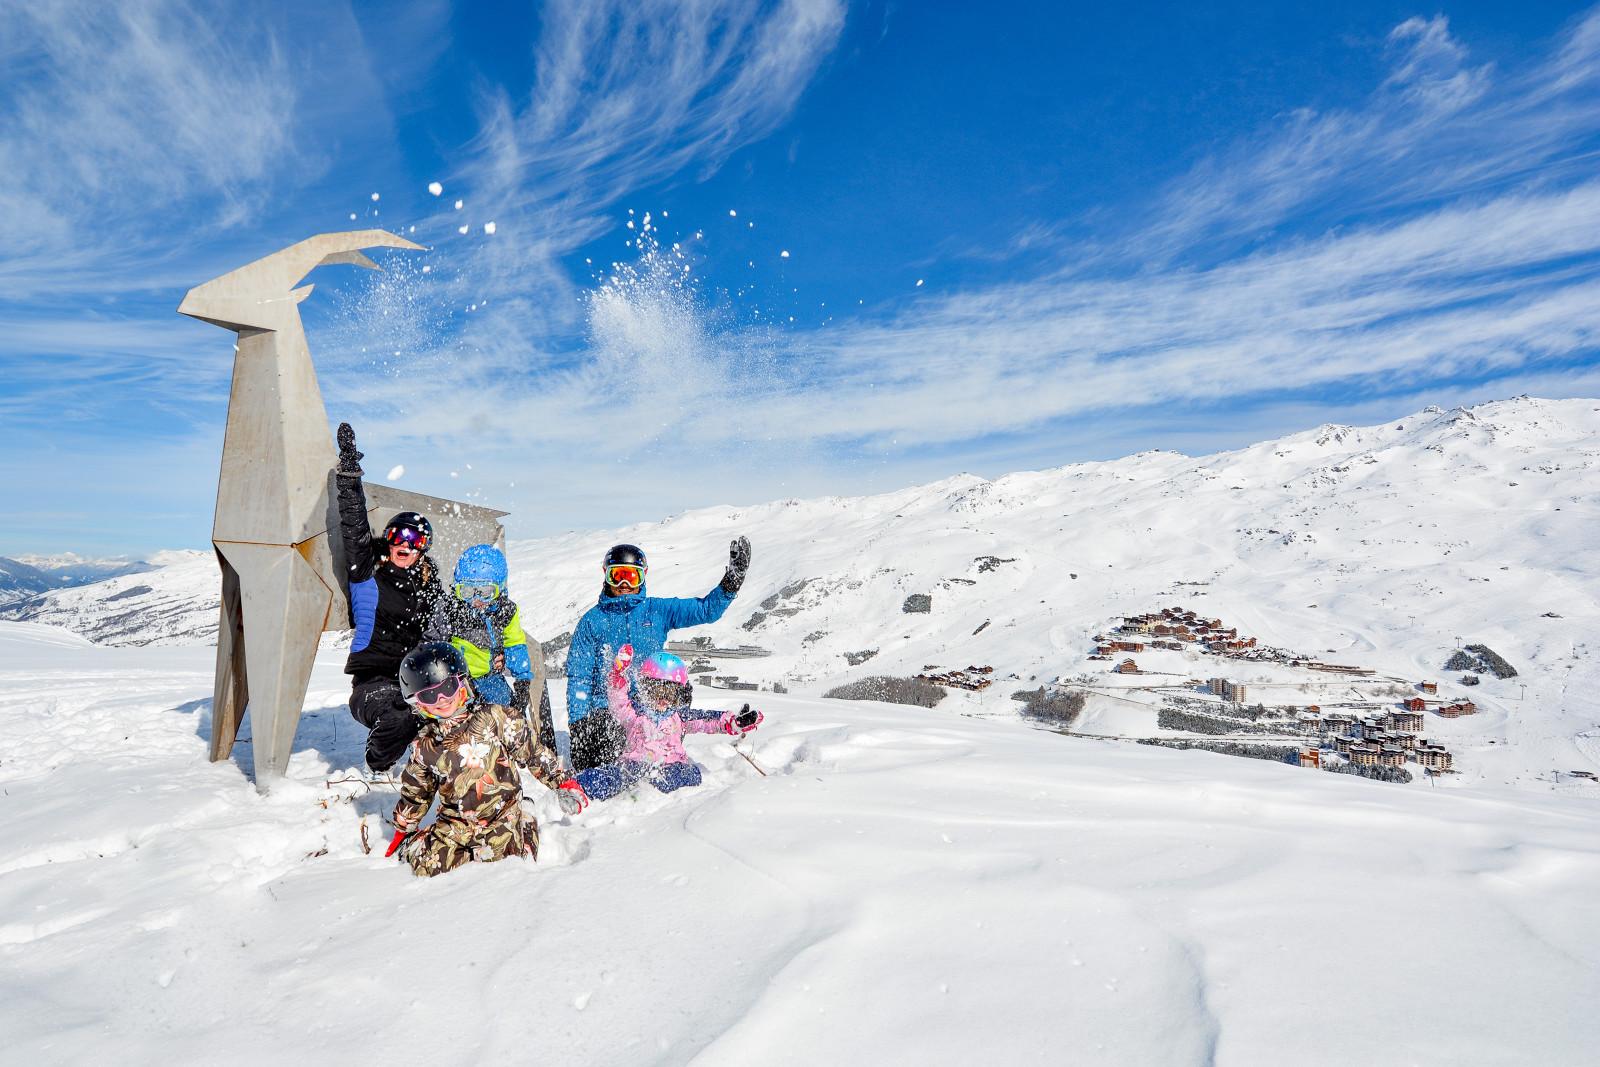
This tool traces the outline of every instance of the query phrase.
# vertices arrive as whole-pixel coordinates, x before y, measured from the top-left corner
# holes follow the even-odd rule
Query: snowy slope
[[[872,498],[780,502],[753,508],[699,510],[658,524],[515,544],[512,570],[530,630],[546,638],[569,629],[595,595],[600,553],[614,540],[636,541],[652,553],[652,593],[697,596],[717,579],[730,535],[747,532],[757,548],[749,584],[723,622],[701,630],[723,644],[758,642],[776,655],[732,666],[745,679],[814,688],[853,676],[985,663],[1007,677],[983,699],[956,698],[970,708],[1008,710],[1006,696],[1021,683],[1103,674],[1108,665],[1087,661],[1094,635],[1121,615],[1181,604],[1218,617],[1269,644],[1373,669],[1403,680],[1436,679],[1445,698],[1471,697],[1484,710],[1470,719],[1429,721],[1428,733],[1456,751],[1462,780],[1533,783],[1557,770],[1600,770],[1600,667],[1592,637],[1600,626],[1600,401],[1518,399],[1463,410],[1431,410],[1377,428],[1328,427],[1201,460],[1162,451],[985,481],[969,476]],[[1458,640],[1489,645],[1518,668],[1519,677],[1466,689],[1440,670]],[[1247,683],[1274,677],[1269,670],[1218,666],[1191,653],[1159,653],[1146,665],[1200,678],[1222,673]],[[902,614],[906,596],[932,594],[930,614]],[[844,656],[872,649],[877,656],[852,669]]]
[[[547,641],[569,631],[597,593],[599,557],[612,542],[635,541],[652,554],[651,593],[699,596],[719,579],[730,537],[746,533],[756,546],[749,583],[723,622],[699,631],[723,645],[751,643],[773,650],[772,657],[717,665],[745,679],[808,693],[862,674],[911,674],[927,665],[992,664],[1002,681],[981,698],[952,697],[969,711],[1009,715],[1011,690],[1060,677],[1103,677],[1106,664],[1087,661],[1092,636],[1118,617],[1178,604],[1221,617],[1262,642],[1364,666],[1401,680],[1437,679],[1446,698],[1472,697],[1484,710],[1472,718],[1428,725],[1456,754],[1462,781],[1537,782],[1555,770],[1600,769],[1600,673],[1590,635],[1600,631],[1600,401],[1516,399],[1453,411],[1434,409],[1376,427],[1327,426],[1245,449],[1196,459],[1165,451],[985,480],[967,475],[874,497],[821,499],[694,511],[659,523],[512,543],[512,583],[529,630]],[[203,556],[178,567],[51,595],[28,618],[66,626],[103,643],[191,640],[212,634],[216,611],[214,562]],[[1440,668],[1459,640],[1490,645],[1520,670],[1517,678],[1464,689]],[[1282,681],[1268,669],[1219,669],[1189,653],[1162,653],[1141,661],[1181,677],[1223,673],[1244,682]],[[1137,736],[1154,715],[1097,701],[1084,727]],[[908,595],[932,595],[928,614],[902,613]],[[873,650],[877,654],[854,667],[845,656]]]
[[[211,655],[202,648],[106,649],[52,628],[0,622],[0,780],[9,817],[0,870],[0,1032],[16,1062],[350,1062],[384,1057],[591,1064],[1020,1063],[1583,1064],[1600,1041],[1599,824],[1592,801],[1508,791],[1407,789],[1265,763],[1066,737],[944,710],[764,696],[769,721],[746,745],[771,776],[762,778],[721,739],[691,738],[709,784],[666,799],[649,792],[563,820],[538,785],[546,849],[538,865],[512,859],[425,882],[359,847],[361,821],[381,848],[392,795],[341,782],[361,756],[336,655],[319,664],[289,777],[262,798],[249,785],[247,743],[232,764],[205,762]]]

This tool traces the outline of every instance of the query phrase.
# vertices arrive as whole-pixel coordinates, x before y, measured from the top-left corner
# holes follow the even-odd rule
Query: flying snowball
[[[391,482],[397,480],[403,476],[405,472],[405,466],[403,464],[392,467],[387,473],[386,480]]]
[[[442,184],[436,181],[429,183],[427,188],[430,193],[436,197],[441,195],[443,190]]]
[[[729,217],[737,217],[737,211],[733,209],[729,209]]]
[[[788,250],[783,250],[779,253],[781,258],[790,258],[790,254]]]
[[[484,232],[487,234],[492,235],[496,233],[497,226],[495,221],[490,221],[484,225]]]
[[[371,200],[375,202],[380,201],[380,194],[377,192],[373,192],[371,195]]]
[[[458,227],[458,234],[464,235],[468,233],[470,228],[469,226],[464,224]]]
[[[919,279],[915,283],[916,287],[921,287],[925,284],[923,279]]]
[[[454,206],[455,210],[461,210],[464,205],[464,201],[459,199],[455,201]]]

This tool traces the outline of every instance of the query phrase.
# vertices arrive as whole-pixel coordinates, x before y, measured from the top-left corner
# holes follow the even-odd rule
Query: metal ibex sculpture
[[[221,567],[222,592],[212,719],[211,759],[228,758],[247,706],[252,725],[253,763],[258,790],[285,773],[321,632],[349,628],[344,589],[345,570],[331,485],[336,453],[298,307],[314,287],[295,288],[316,267],[344,263],[378,269],[360,250],[373,247],[422,248],[382,229],[316,235],[190,290],[178,312],[238,333],[212,541]],[[502,512],[367,483],[370,522],[377,531],[398,511],[413,510],[429,516],[435,527],[433,554],[445,574],[461,549],[472,543],[503,543]]]

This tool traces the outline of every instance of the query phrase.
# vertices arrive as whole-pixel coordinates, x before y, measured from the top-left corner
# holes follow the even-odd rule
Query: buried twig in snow
[[[742,750],[737,742],[732,745],[735,751],[760,774],[764,777],[768,776],[766,771],[761,768],[751,757]]]
[[[363,853],[370,855],[371,849],[368,837],[368,825],[364,816],[360,823],[360,836]]]

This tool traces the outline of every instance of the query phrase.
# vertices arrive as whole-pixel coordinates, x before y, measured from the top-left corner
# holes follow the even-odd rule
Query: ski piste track
[[[361,848],[360,823],[381,824],[393,797],[324,783],[358,773],[361,735],[349,726],[337,653],[320,658],[286,779],[262,797],[252,789],[248,761],[207,762],[209,649],[101,649],[46,627],[0,623],[0,787],[15,818],[0,875],[0,1022],[11,1052],[31,1063],[160,1057],[258,1063],[415,1053],[416,1023],[441,1003],[515,1005],[467,1034],[473,1056],[525,1057],[536,1044],[583,1063],[921,1062],[1282,1063],[1286,1043],[1334,1018],[1371,1018],[1405,1004],[1404,1027],[1352,1027],[1337,1040],[1294,1044],[1297,1063],[1584,1063],[1600,1032],[1591,1004],[1600,993],[1600,837],[1590,800],[1489,788],[1430,792],[1228,757],[1083,740],[962,712],[760,694],[767,721],[745,744],[770,775],[758,776],[725,739],[691,739],[708,784],[666,797],[646,788],[567,820],[545,790],[529,786],[545,831],[540,862],[508,860],[425,881]]]

